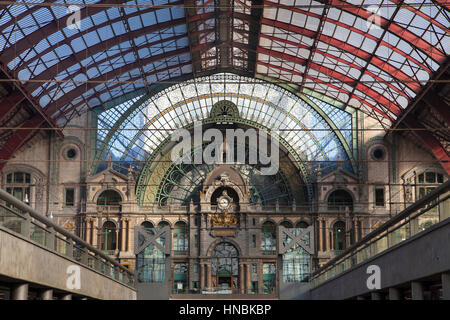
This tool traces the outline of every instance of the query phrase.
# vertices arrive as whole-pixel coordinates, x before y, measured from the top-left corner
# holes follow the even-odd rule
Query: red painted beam
[[[408,42],[412,45],[419,49],[439,63],[442,63],[445,58],[446,58],[446,54],[410,31],[401,26],[394,22],[390,23],[389,20],[381,16],[377,16],[379,20],[381,26],[389,25],[388,30],[393,34],[399,37]],[[339,0],[330,0],[329,3],[332,6],[336,6],[342,10],[352,14],[363,19],[368,20],[372,17],[374,13],[366,10],[362,7],[351,4],[351,3]]]
[[[122,51],[118,53],[105,58],[106,59],[99,60],[95,63],[88,66],[89,69],[95,66],[100,67],[103,63],[107,63],[110,61],[114,61],[114,59],[118,58],[134,51],[131,47],[130,49]],[[175,41],[184,37],[187,37],[187,34],[183,34],[172,37],[156,41],[149,44],[145,43],[135,48],[139,51],[141,48],[160,44],[169,41]],[[50,85],[38,95],[36,97],[37,102],[44,94],[50,91],[55,87],[60,85],[57,83],[53,83]],[[87,69],[79,69],[79,70],[63,79],[61,80],[69,80],[73,79],[80,74],[84,74]],[[34,89],[43,84],[42,82],[33,82],[26,88],[32,91],[34,84]],[[42,73],[46,73],[50,68]],[[45,79],[52,79],[51,78],[42,78]],[[41,75],[37,76],[41,78]]]
[[[380,40],[378,38],[370,34],[359,29],[329,17],[325,17],[324,21],[349,30],[353,32],[357,33],[372,40],[376,42]],[[432,70],[426,65],[414,58],[409,54],[407,54],[395,46],[392,45],[385,41],[381,41],[379,45],[385,46],[390,49],[396,52],[412,62],[416,64],[426,71],[430,74],[432,73]],[[321,18],[321,15],[303,10],[298,8],[286,7],[286,9],[319,19]],[[265,1],[266,4],[273,6],[285,7],[285,6],[269,1]],[[271,21],[270,19],[267,20]],[[413,44],[410,45],[414,46]]]
[[[450,125],[450,106],[444,101],[432,90],[431,90],[422,98],[424,102],[436,110],[442,117],[445,122]]]
[[[448,10],[450,10],[450,2],[447,0],[433,0],[436,2],[440,4],[440,5]]]
[[[25,98],[23,94],[18,90],[13,90],[15,91],[10,92],[8,96],[4,97],[2,101],[0,103],[0,122],[4,120],[21,102],[25,100]]]
[[[146,77],[152,75],[167,71],[178,67],[182,68],[181,67],[194,63],[190,61],[186,61],[188,62],[181,63],[177,65],[167,67],[156,70],[145,75]],[[118,87],[124,85],[119,83],[114,85],[113,85],[96,92],[96,93],[91,96],[86,98],[88,100],[93,98],[98,97],[105,92],[109,90],[109,91],[113,90]],[[86,103],[85,101],[82,101],[74,105],[68,110],[63,114],[67,116],[67,113],[74,109],[76,109]],[[143,80],[141,75],[137,76],[129,79],[129,81],[141,81]],[[57,119],[62,118],[59,115]],[[169,81],[171,80],[166,80]]]
[[[314,51],[322,55],[348,65],[358,70],[361,70],[361,67],[351,62],[341,58],[339,58],[329,53],[316,48]],[[304,49],[311,49],[308,46],[295,42],[279,38],[278,37],[261,34],[261,37],[271,39],[269,40],[280,42]],[[409,99],[405,92],[394,86],[389,82],[385,82],[385,80],[380,77],[369,71],[364,72],[369,75],[375,79],[385,83],[390,88],[406,98]],[[352,47],[356,50],[361,50],[358,48]],[[344,43],[343,45],[348,46],[352,46]],[[360,55],[354,54],[357,56],[361,57]]]
[[[0,172],[3,168],[7,162],[20,147],[31,137],[46,120],[38,114],[32,118],[23,123],[20,128],[15,131],[13,135],[9,138],[0,151]]]
[[[416,91],[420,89],[420,84],[399,69],[391,65],[378,57],[374,56],[372,59],[373,65],[386,72],[394,78],[404,82],[411,90]],[[326,35],[321,34],[318,36],[319,40],[330,45],[347,52],[364,60],[367,60],[371,58],[372,54],[365,51],[352,45]],[[315,33],[307,29],[299,27],[293,27],[292,25],[285,23],[279,23],[276,21],[269,19],[263,18],[262,23],[289,31],[295,32],[311,38],[317,37]],[[366,34],[355,28],[351,31],[360,32],[365,36]],[[366,35],[369,39],[371,35]],[[385,45],[389,47],[391,45],[387,44]],[[384,45],[383,41],[380,42]],[[348,28],[352,28],[347,26],[346,26]],[[405,55],[401,50],[401,52]]]
[[[97,25],[90,28],[76,33],[71,36],[67,37],[62,41],[57,44],[60,46],[64,44],[69,45],[74,40],[84,35],[93,31],[98,30],[104,27],[112,25],[123,20],[122,16],[117,17],[117,18],[105,21],[105,22]],[[16,72],[18,72],[34,62],[34,61],[51,52],[56,48],[50,45],[49,47],[42,51],[38,54],[30,59],[25,63],[19,64],[15,69]],[[136,11],[127,15],[128,20],[133,17],[145,14],[156,10],[158,9],[152,8],[148,8],[148,9]],[[183,1],[177,1],[170,4],[177,5],[183,4]],[[108,45],[113,41],[117,41],[115,38],[107,40]]]
[[[67,20],[70,14],[67,14],[59,19],[52,21],[44,26],[31,33],[27,35],[23,38],[10,47],[0,53],[0,59],[6,64],[12,60],[26,50],[35,45],[45,38],[61,30],[62,26],[66,26]],[[97,7],[87,7],[81,8],[79,12],[82,19],[88,16],[92,16],[100,12],[109,9],[106,7]],[[115,4],[119,4],[127,1],[106,1]]]
[[[267,67],[272,68],[278,69],[282,71],[288,72],[299,76],[304,77],[312,81],[319,83],[324,84],[337,91],[350,95],[350,92],[344,89],[333,84],[328,83],[318,78],[313,77],[309,75],[305,75],[302,73],[286,68],[259,61],[257,63]],[[385,118],[386,118],[393,122],[395,120],[386,113],[370,103],[356,95],[353,96],[353,97],[371,109],[378,113]]]
[[[189,48],[184,48],[176,50],[154,56],[122,66],[117,70],[115,69],[94,79],[90,79],[88,83],[84,84],[80,84],[75,88],[67,93],[57,100],[52,102],[45,110],[50,116],[53,116],[59,108],[64,107],[68,103],[77,97],[88,91],[92,88],[99,85],[101,82],[114,81],[121,75],[138,67],[142,65],[143,66],[165,59],[183,54],[189,52]],[[68,112],[69,110],[65,111]]]
[[[427,146],[437,159],[440,163],[442,167],[446,170],[447,174],[450,175],[450,155],[446,151],[441,144],[430,131],[426,130],[424,126],[416,121],[408,118],[407,123],[409,127],[421,129],[422,130],[415,130],[414,132],[423,142]]]
[[[377,101],[390,110],[393,114],[398,115],[402,108],[374,90],[361,83],[356,84],[357,89],[368,96]],[[320,72],[330,77],[337,79],[342,82],[347,83],[352,83],[356,81],[356,80],[343,74],[339,72],[319,64],[312,62],[311,61],[310,68]],[[261,53],[297,63],[302,65],[306,61],[303,59],[286,54],[276,51],[263,48],[260,47],[257,51]]]
[[[115,38],[100,42],[81,51],[80,51],[73,55],[68,56],[67,58],[47,69],[32,79],[35,80],[49,80],[54,78],[58,73],[67,69],[90,56],[93,56],[98,53],[106,51],[111,47],[124,42],[128,42],[128,38],[117,37]],[[172,27],[173,26],[185,24],[185,18],[179,19],[154,25],[144,28],[138,29],[129,33],[129,37],[134,38],[157,31],[161,29]],[[25,87],[29,92],[33,92],[37,88],[42,85],[42,82],[28,82]],[[163,43],[163,39],[147,45],[153,45]],[[94,66],[94,64],[87,67],[90,68]],[[185,33],[184,36],[188,36]]]

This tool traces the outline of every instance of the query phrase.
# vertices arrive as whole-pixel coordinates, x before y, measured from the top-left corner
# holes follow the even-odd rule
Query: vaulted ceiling
[[[149,92],[154,85],[221,72],[231,72],[264,79],[279,84],[289,84],[294,91],[309,94],[315,92],[340,102],[344,108],[358,109],[377,120],[382,127],[389,128],[404,116],[406,110],[447,70],[450,49],[449,26],[449,3],[443,0],[408,1],[400,0],[319,0],[315,1],[285,0],[195,0],[75,1],[59,2],[49,0],[44,2],[35,0],[31,6],[20,2],[0,5],[0,65],[11,90],[1,100],[1,110],[8,113],[25,98],[35,109],[38,117],[30,125],[36,126],[40,120],[61,128],[74,117],[118,97]]]

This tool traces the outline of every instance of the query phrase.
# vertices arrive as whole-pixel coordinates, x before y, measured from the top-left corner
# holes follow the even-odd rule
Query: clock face
[[[226,209],[229,205],[230,202],[229,199],[225,198],[221,198],[220,200],[219,198],[218,204],[219,208],[224,209]]]

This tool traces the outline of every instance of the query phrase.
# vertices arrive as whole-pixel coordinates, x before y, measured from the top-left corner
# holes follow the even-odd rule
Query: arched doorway
[[[230,243],[226,242],[222,242],[217,245],[212,253],[211,274],[212,287],[216,290],[225,291],[222,293],[227,293],[228,290],[230,294],[234,289],[239,289],[239,279],[238,256],[238,251],[235,246]]]
[[[328,210],[341,211],[345,211],[346,208],[348,208],[351,213],[353,210],[353,199],[350,193],[345,190],[341,189],[340,189],[333,191],[328,197]]]

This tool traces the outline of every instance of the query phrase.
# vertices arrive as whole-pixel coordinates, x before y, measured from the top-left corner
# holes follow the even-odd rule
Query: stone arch
[[[233,245],[236,249],[238,253],[238,257],[244,256],[243,255],[242,250],[239,245],[235,240],[228,238],[220,238],[222,239],[217,239],[209,245],[208,249],[207,250],[207,255],[209,258],[212,254],[217,245],[223,242],[227,242]]]

